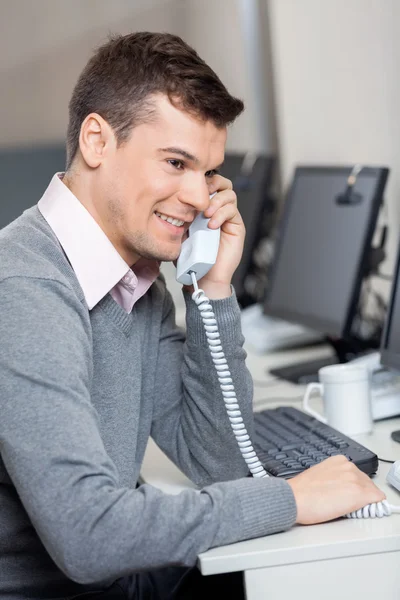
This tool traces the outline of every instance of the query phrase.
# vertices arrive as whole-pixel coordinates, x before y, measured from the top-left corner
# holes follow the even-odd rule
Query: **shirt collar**
[[[87,210],[62,181],[63,173],[56,173],[38,204],[38,208],[58,239],[75,273],[84,294],[89,310],[93,308],[130,270],[129,265],[125,262],[101,228]]]

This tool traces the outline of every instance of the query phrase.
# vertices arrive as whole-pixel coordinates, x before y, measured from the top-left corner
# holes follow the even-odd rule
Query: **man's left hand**
[[[211,219],[209,223],[209,229],[221,228],[220,243],[216,263],[204,277],[199,281],[199,285],[210,299],[226,298],[232,294],[230,286],[232,277],[240,262],[242,256],[245,236],[245,227],[241,216],[238,210],[236,193],[232,190],[232,182],[220,175],[215,175],[209,186],[209,194],[217,192],[210,202],[209,207],[204,211],[204,216]]]

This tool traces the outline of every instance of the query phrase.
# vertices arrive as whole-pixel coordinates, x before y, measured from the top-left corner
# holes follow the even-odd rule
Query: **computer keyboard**
[[[369,475],[376,473],[378,466],[378,456],[360,444],[327,425],[293,407],[280,407],[275,409],[270,409],[255,413],[255,430],[254,445],[256,452],[266,471],[271,475],[288,479],[329,457],[337,455],[344,455],[350,460],[361,470]]]

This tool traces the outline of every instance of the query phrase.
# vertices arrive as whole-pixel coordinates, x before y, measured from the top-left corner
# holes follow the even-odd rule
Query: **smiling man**
[[[210,228],[221,227],[221,241],[216,264],[199,283],[212,301],[247,430],[252,431],[252,381],[245,364],[239,309],[230,282],[241,256],[245,231],[231,183],[216,173],[223,160],[227,126],[243,111],[242,101],[231,97],[216,75],[180,38],[166,34],[139,33],[112,39],[95,53],[78,80],[71,99],[67,145],[68,159],[66,174],[55,174],[39,203],[0,232],[0,597],[5,599],[114,598],[159,599],[242,596],[240,582],[202,578],[194,566],[198,553],[219,545],[282,531],[297,523],[327,520],[383,498],[373,484],[344,459],[331,459],[290,482],[274,479],[250,479],[228,422],[198,310],[187,291],[187,336],[175,326],[174,307],[158,263],[177,259],[185,233],[200,210],[210,217]],[[137,482],[149,435],[198,486],[200,491],[188,490],[174,497]]]

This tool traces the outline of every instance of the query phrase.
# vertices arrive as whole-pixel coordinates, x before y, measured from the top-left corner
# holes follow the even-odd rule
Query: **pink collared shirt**
[[[114,299],[127,313],[131,312],[135,303],[144,295],[155,280],[159,273],[159,262],[141,259],[131,268],[122,258],[101,228],[87,210],[62,181],[63,173],[56,173],[38,204],[38,208],[58,239],[75,273],[84,294],[89,311],[109,292]]]

